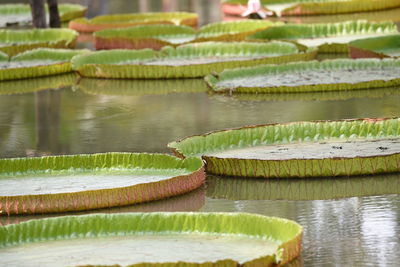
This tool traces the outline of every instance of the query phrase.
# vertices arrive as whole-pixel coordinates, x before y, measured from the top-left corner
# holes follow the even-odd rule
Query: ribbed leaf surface
[[[255,20],[242,20],[240,21],[219,22],[208,24],[200,28],[197,34],[195,42],[196,41],[241,41],[245,39],[249,35],[253,34],[257,32],[273,26],[281,25],[282,23],[279,22],[275,23],[269,21]]]
[[[281,15],[285,16],[289,15],[305,15],[328,14],[351,13],[387,9],[400,6],[400,0],[381,0],[377,1],[373,0],[262,0],[261,2],[266,9],[273,11],[279,16]],[[224,13],[234,15],[241,15],[247,4],[247,0],[223,0],[222,9]]]
[[[215,75],[209,75],[204,78],[212,89],[216,92],[247,93],[283,93],[306,92],[321,92],[376,88],[400,85],[400,60],[396,59],[387,59],[383,60],[373,59],[361,59],[357,60],[343,59],[332,60],[291,63],[280,65],[266,65],[247,68],[227,70]]]
[[[393,139],[398,141],[400,137],[400,118],[391,119],[364,119],[333,121],[299,122],[283,124],[275,124],[247,127],[230,130],[213,132],[208,134],[190,137],[177,142],[170,143],[169,147],[173,149],[175,153],[181,156],[202,156],[207,162],[207,171],[219,175],[266,177],[306,177],[374,174],[400,171],[398,145],[390,148],[381,147],[376,149],[374,155],[370,156],[330,157],[320,157],[306,158],[305,154],[301,157],[291,157],[291,159],[248,159],[236,157],[227,157],[221,158],[214,156],[207,156],[220,152],[237,149],[298,143],[303,144],[315,144],[314,149],[318,149],[319,144],[335,141],[340,142],[370,140],[384,140]],[[394,152],[379,154],[388,149],[393,149]],[[333,147],[339,150],[341,146],[337,146]]]
[[[20,30],[6,30],[2,29],[4,30],[0,30],[0,51],[1,51],[11,56],[13,56],[24,51],[42,47],[53,48],[74,48],[78,33],[72,30],[68,29],[42,29]]]
[[[126,14],[122,14],[104,15],[95,17],[91,19],[82,18],[74,20],[69,23],[69,27],[80,32],[93,32],[106,29],[121,28],[129,27],[137,25],[150,24],[167,24],[184,25],[193,27],[197,27],[198,20],[198,16],[194,13],[182,12],[173,12],[169,13],[144,13]]]
[[[129,78],[185,78],[202,77],[212,72],[219,71],[228,68],[233,68],[241,66],[250,66],[268,63],[282,63],[290,61],[308,60],[315,57],[316,51],[312,49],[305,52],[299,52],[297,46],[291,43],[281,42],[257,43],[236,42],[228,43],[207,42],[202,43],[183,45],[176,48],[168,47],[164,47],[161,51],[157,52],[152,50],[116,50],[95,52],[91,54],[79,56],[73,58],[73,68],[83,76],[87,77],[116,78],[124,79]]]
[[[1,188],[5,192],[0,197],[0,213],[13,214],[76,211],[82,210],[125,205],[159,199],[187,192],[199,187],[205,180],[201,159],[195,158],[181,160],[167,155],[157,154],[108,153],[104,154],[60,156],[33,158],[0,159],[0,183],[6,183],[2,186],[10,186],[14,184],[12,188]],[[43,186],[38,192],[26,194],[18,192],[30,192],[35,185],[43,179]],[[119,183],[119,187],[111,186],[108,180],[102,187],[102,182],[107,176]],[[96,178],[97,184],[79,185],[84,182],[84,178],[88,179]],[[59,176],[59,186],[53,189],[46,189]],[[32,188],[25,188],[21,191],[18,187],[20,183],[31,184]],[[132,179],[117,180],[118,175],[132,175]],[[160,176],[157,180],[151,177]],[[98,179],[94,175],[100,175]]]
[[[9,63],[3,63],[4,67],[0,69],[0,81],[7,80],[12,80],[36,77],[53,75],[57,74],[70,72],[72,71],[71,60],[73,56],[86,53],[89,51],[87,50],[80,50],[58,49],[39,48],[39,49],[30,50],[19,54],[10,59]]]
[[[192,28],[187,26],[171,25],[164,25],[144,25],[125,28],[102,30],[94,33],[96,49],[115,49],[119,48],[124,49],[139,49],[150,48],[159,50],[164,46],[170,45],[171,46],[175,46],[193,41],[195,37],[195,30]]]
[[[285,40],[296,40],[301,44],[309,46],[319,46],[319,52],[328,53],[342,53],[348,51],[348,43],[353,40],[360,39],[372,36],[380,36],[398,33],[397,26],[392,22],[370,22],[361,20],[359,21],[351,21],[336,23],[314,24],[291,24],[267,28],[266,30],[260,31],[248,37],[248,39],[257,39],[274,40],[278,39]]]
[[[163,236],[174,234],[184,237],[193,234],[221,236],[237,235],[254,239],[276,241],[280,247],[272,253],[245,262],[243,266],[274,266],[278,263],[283,264],[299,256],[301,248],[302,227],[296,223],[289,220],[252,214],[240,213],[130,213],[117,215],[106,215],[70,216],[65,217],[31,221],[14,225],[0,227],[0,253],[16,246],[41,242],[44,247],[46,242],[68,240],[82,240],[92,238],[99,238],[123,236],[127,237],[136,236],[158,235]],[[158,266],[237,266],[238,262],[228,259],[222,259],[216,262],[193,263],[189,262],[152,263]],[[143,263],[133,266],[149,266],[149,264]],[[158,251],[148,251],[156,255]]]

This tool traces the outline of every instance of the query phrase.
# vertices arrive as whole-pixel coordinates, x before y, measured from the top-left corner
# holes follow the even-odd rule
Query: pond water
[[[14,84],[0,82],[0,158],[64,154],[90,153],[116,151],[141,152],[171,152],[166,148],[167,143],[184,137],[216,130],[247,125],[308,120],[330,120],[367,117],[389,117],[400,116],[400,88],[388,88],[350,92],[337,92],[310,94],[260,95],[216,95],[209,92],[202,80],[138,81],[118,81],[81,79],[78,84],[55,89],[21,93],[34,90],[23,83],[15,83],[15,89],[20,94],[1,94],[2,88],[6,86],[9,93]],[[281,187],[287,188],[288,180],[274,181],[274,186],[268,187],[270,182],[258,179],[249,179],[242,183],[240,189],[250,193],[230,194],[215,194],[215,179],[219,179],[218,187],[228,189],[236,186],[238,179],[209,177],[209,184],[191,193],[166,200],[126,207],[103,210],[101,212],[154,211],[232,211],[249,212],[282,217],[298,221],[305,229],[302,258],[292,266],[397,266],[400,261],[400,174],[394,174],[389,178],[385,176],[367,177],[368,183],[355,182],[343,183],[345,178],[329,178],[325,185],[323,180],[316,185],[307,185],[304,192],[319,193],[323,188],[345,190],[344,198],[333,200],[277,200],[259,192],[259,188],[277,190]],[[162,9],[161,1],[138,1],[129,6],[128,1],[84,1],[91,5],[90,16],[101,13],[153,11]],[[165,1],[165,8],[198,11],[203,21],[218,21],[221,17],[215,0],[186,1]],[[44,216],[9,217],[1,216],[0,224],[11,223]],[[292,188],[303,188],[304,184],[290,179]],[[381,178],[389,182],[378,185],[370,180]],[[383,18],[392,11],[378,12],[377,18]],[[351,197],[352,189],[357,197]],[[256,198],[251,192],[258,192]]]

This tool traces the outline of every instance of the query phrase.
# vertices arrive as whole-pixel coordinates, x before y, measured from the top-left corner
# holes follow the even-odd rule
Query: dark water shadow
[[[203,79],[151,79],[147,80],[133,79],[130,80],[126,79],[103,79],[81,78],[77,87],[86,94],[97,95],[113,95],[117,96],[126,95],[132,96],[153,95],[160,95],[172,93],[194,93],[205,92],[209,89]]]
[[[243,93],[230,95],[224,94],[210,94],[213,99],[223,102],[230,100],[247,101],[316,101],[340,101],[352,99],[357,99],[362,98],[369,99],[378,99],[391,96],[400,96],[400,88],[398,86],[394,87],[379,88],[369,89],[354,90],[342,91],[337,91],[315,92],[293,93],[262,93],[256,94],[246,93],[248,94]]]
[[[207,197],[215,199],[244,200],[322,200],[372,196],[395,194],[400,194],[400,173],[393,173],[393,174],[347,177],[306,178],[288,178],[268,179],[246,178],[226,177],[211,175],[207,175]]]
[[[15,80],[3,81],[0,82],[0,95],[22,94],[26,93],[30,93],[44,90],[53,89],[60,89],[66,87],[71,86],[75,84],[77,80],[77,74],[72,73],[50,76],[26,79]]]

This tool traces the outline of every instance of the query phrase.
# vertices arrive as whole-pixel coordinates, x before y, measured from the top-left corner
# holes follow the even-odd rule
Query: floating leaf
[[[313,179],[272,179],[264,180],[258,179],[222,177],[211,175],[207,176],[207,196],[211,198],[237,200],[320,200],[372,196],[391,194],[400,194],[400,174],[385,174],[387,175],[360,176],[348,178],[344,177],[315,178]]]
[[[398,35],[393,35],[362,39],[357,40],[349,43],[350,50],[350,54],[352,58],[372,58],[370,57],[379,58],[383,58],[387,57],[400,58],[400,34],[396,34]]]
[[[42,29],[20,30],[0,30],[0,51],[4,52],[10,56],[13,56],[24,51],[42,47],[55,48],[74,48],[78,33],[72,30],[68,29]]]
[[[400,0],[381,0],[377,1],[373,0],[261,0],[262,5],[266,10],[273,11],[276,16],[305,15],[327,14],[350,13],[361,12],[393,8],[400,6]],[[247,8],[247,0],[223,0],[222,9],[225,14],[236,15],[241,15]]]
[[[169,144],[176,154],[182,157],[193,156],[202,156],[207,163],[206,168],[208,172],[219,175],[272,178],[277,177],[307,177],[330,176],[344,176],[396,172],[400,171],[400,118],[391,119],[361,119],[333,121],[298,122],[282,124],[272,124],[246,127],[229,130],[218,131],[203,135],[190,137]]]
[[[129,27],[138,25],[149,24],[165,24],[184,25],[192,27],[197,27],[198,21],[198,15],[194,13],[182,12],[173,12],[169,13],[144,13],[126,14],[122,14],[104,15],[95,17],[91,19],[81,18],[74,20],[69,23],[69,27],[80,32],[93,32],[106,29],[121,28]]]
[[[201,43],[183,45],[176,48],[170,47],[165,47],[158,52],[149,49],[137,50],[120,50],[100,51],[85,55],[74,57],[72,61],[74,70],[78,71],[80,75],[85,77],[116,78],[122,79],[131,78],[185,78],[202,77],[212,72],[221,71],[227,68],[233,68],[241,66],[250,66],[269,63],[280,63],[311,59],[315,57],[316,51],[311,49],[301,53],[295,44],[284,42],[254,43],[238,42],[225,43],[223,42],[205,42]]]
[[[7,80],[11,80],[53,75],[72,71],[71,58],[76,55],[87,53],[89,50],[80,50],[58,49],[39,48],[21,53],[15,56],[9,61],[0,61],[0,81]]]
[[[5,27],[11,25],[19,25],[32,24],[31,6],[27,4],[5,4],[0,6],[0,27]],[[61,22],[65,22],[77,18],[82,17],[85,15],[87,8],[81,5],[75,4],[59,4],[58,7]]]
[[[239,21],[219,22],[204,25],[206,26],[201,27],[197,34],[195,42],[204,41],[242,41],[248,36],[257,32],[265,29],[272,26],[282,25],[284,23],[278,22],[274,23],[269,21],[255,20],[243,20]]]
[[[205,79],[211,88],[216,92],[251,93],[271,93],[335,91],[389,87],[400,85],[400,59],[387,59],[383,60],[373,59],[361,59],[357,60],[345,59],[332,60],[291,63],[282,65],[266,65],[247,68],[228,70],[222,72],[218,74],[205,76]]]
[[[179,79],[157,80],[148,79],[148,80],[103,79],[82,78],[79,82],[78,88],[87,94],[100,95],[128,95],[132,96],[153,95],[175,93],[196,93],[208,91],[208,88],[203,79]]]
[[[75,211],[126,205],[154,200],[188,192],[202,185],[205,178],[202,161],[197,158],[182,160],[167,155],[157,154],[107,153],[103,154],[64,156],[57,156],[33,158],[0,159],[0,213],[7,214],[26,214]]]
[[[396,24],[392,22],[369,22],[361,20],[359,21],[350,21],[338,23],[312,24],[285,25],[267,28],[266,30],[260,31],[248,37],[248,39],[279,40],[292,40],[302,45],[309,47],[318,47],[321,53],[348,53],[348,43],[351,41],[368,37],[394,34],[398,32]]]
[[[139,49],[150,48],[158,50],[165,46],[175,46],[195,40],[195,30],[192,28],[187,26],[171,25],[142,25],[128,28],[111,29],[98,31],[94,33],[95,39],[95,45],[97,50],[102,49],[115,49],[119,48],[124,49]]]
[[[273,266],[282,265],[299,256],[301,249],[302,227],[293,221],[284,219],[244,213],[127,213],[129,214],[109,215],[100,214],[83,216],[71,216],[41,220],[35,220],[23,223],[0,227],[0,262],[8,266],[12,265],[31,264],[28,266],[53,266],[57,264],[75,266],[162,266],[267,266]],[[28,262],[24,259],[29,255],[34,255]]]
[[[0,62],[8,61],[9,60],[9,56],[7,54],[0,51]]]

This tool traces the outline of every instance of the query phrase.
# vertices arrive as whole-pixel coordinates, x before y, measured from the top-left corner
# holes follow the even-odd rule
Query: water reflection
[[[397,266],[400,259],[399,251],[400,247],[400,195],[390,195],[386,196],[364,197],[355,197],[337,200],[301,201],[246,200],[208,199],[201,211],[214,212],[222,211],[239,212],[248,212],[291,219],[296,221],[304,227],[303,251],[302,255],[304,262],[304,266],[318,267],[323,266]]]
[[[0,95],[19,94],[27,93],[45,90],[50,89],[58,89],[70,86],[74,84],[77,80],[77,75],[74,73],[69,73],[67,74],[63,74],[59,75],[42,77],[36,78],[16,80],[2,81],[0,83]]]
[[[153,80],[149,79],[145,80],[134,80],[112,79],[103,79],[81,78],[77,88],[88,94],[99,95],[112,95],[116,96],[121,95],[139,96],[146,95],[152,95],[174,93],[195,93],[208,91],[208,88],[203,79],[169,79],[165,80],[159,79]]]
[[[227,177],[223,177],[212,175],[207,175],[207,196],[211,198],[217,198],[235,200],[279,200],[283,199],[290,200],[312,200],[335,199],[353,197],[373,196],[391,194],[400,194],[400,174],[386,174],[385,175],[346,177],[305,178],[293,179],[260,179]]]
[[[234,94],[230,96],[225,94],[215,94],[210,96],[218,101],[225,102],[230,100],[235,101],[284,101],[282,102],[288,101],[331,101],[344,100],[364,98],[375,99],[379,99],[386,98],[391,96],[400,97],[400,87],[386,87],[388,88],[365,89],[359,90],[337,91],[318,92],[298,93],[286,93],[254,94],[247,93],[239,94]]]
[[[99,213],[115,213],[138,212],[173,212],[177,211],[184,212],[197,211],[204,205],[205,201],[205,187],[202,187],[191,192],[178,196],[169,198],[162,200],[155,201],[123,207],[109,208],[88,211],[78,212],[60,213],[54,214],[32,215],[0,216],[0,225],[14,224],[34,219],[41,219],[45,218],[62,216],[73,215],[77,215]]]
[[[377,89],[383,94],[378,98],[370,98],[370,92],[357,98],[337,97],[332,96],[332,100],[321,101],[313,97],[306,99],[295,97],[288,99],[266,99],[259,101],[214,95],[210,95],[206,92],[195,92],[206,90],[200,80],[189,80],[175,81],[160,83],[156,81],[112,81],[104,80],[96,81],[82,79],[79,91],[75,86],[58,90],[44,91],[40,94],[29,93],[18,95],[0,95],[0,157],[16,157],[30,155],[53,154],[73,154],[118,151],[127,152],[169,152],[165,144],[181,138],[211,131],[247,125],[308,120],[329,120],[364,117],[392,117],[400,115],[400,95],[391,89]],[[163,93],[183,90],[194,91],[194,93]],[[338,95],[351,95],[350,91],[336,94]],[[84,88],[85,83],[91,84]]]

